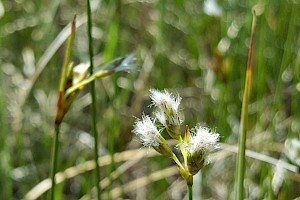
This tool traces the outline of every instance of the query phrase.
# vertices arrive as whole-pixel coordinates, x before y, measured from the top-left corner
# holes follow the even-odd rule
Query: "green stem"
[[[180,162],[175,154],[174,155],[173,153],[172,158],[181,170],[185,171],[185,169]]]
[[[187,185],[188,196],[188,200],[192,200],[193,198],[192,190],[192,186]]]
[[[245,162],[245,158],[246,140],[247,128],[248,110],[249,98],[251,85],[252,75],[252,59],[253,53],[254,37],[256,22],[256,16],[254,12],[253,19],[251,35],[250,48],[248,58],[247,72],[246,73],[245,87],[242,105],[241,121],[240,128],[239,149],[237,163],[237,175],[236,188],[237,186],[236,193],[236,200],[240,200],[244,199],[244,184]]]
[[[181,175],[185,180],[187,184],[187,185],[192,186],[193,182],[193,175],[191,175],[187,169],[188,168],[184,168],[181,163],[178,159],[174,153],[173,153],[171,157],[176,163],[178,165],[178,169]]]
[[[95,82],[93,81],[92,80],[90,89],[92,102],[91,107],[92,126],[92,130],[94,137],[94,156],[96,168],[96,181],[97,195],[97,199],[99,200],[101,199],[100,190],[100,171],[98,161],[98,156],[99,158],[98,151],[98,134],[96,126],[96,101],[95,86]],[[94,67],[93,62],[93,56],[92,37],[91,33],[92,31],[92,24],[91,13],[90,2],[91,1],[87,0],[87,10],[88,24],[87,29],[88,27],[88,36],[89,48],[90,68],[90,76],[94,75],[93,74]]]
[[[75,85],[74,85],[68,89],[67,90],[65,94],[65,98],[66,98],[71,94],[77,90],[83,89],[82,88],[90,83],[91,83],[97,78],[101,78],[112,74],[116,71],[110,70],[112,71],[106,70],[104,70],[96,73],[84,80]]]
[[[55,192],[55,188],[56,184],[55,177],[57,165],[57,159],[58,145],[58,141],[60,125],[55,125],[55,131],[53,140],[52,153],[52,166],[51,179],[52,183],[51,192],[51,200],[54,200]]]

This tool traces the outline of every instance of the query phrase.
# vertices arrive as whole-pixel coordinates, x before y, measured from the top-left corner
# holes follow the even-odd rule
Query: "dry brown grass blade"
[[[130,150],[114,154],[114,160],[116,163],[126,161],[137,161],[143,158],[157,156],[161,156],[153,150],[145,149],[136,149],[134,150]],[[57,184],[61,183],[66,180],[77,176],[85,172],[93,170],[95,167],[94,161],[90,160],[76,166],[71,167],[62,172],[56,173],[56,182]],[[150,183],[145,180],[158,180],[158,175],[161,171],[165,172],[170,173],[169,176],[171,176],[178,173],[177,168],[174,173],[172,166],[170,168],[155,172],[149,175],[150,178],[142,177],[125,184],[127,185],[131,183],[127,188],[126,191],[129,192],[139,187],[142,183],[146,185]],[[48,178],[39,183],[26,194],[24,198],[26,200],[31,200],[39,198],[44,193],[51,188],[51,180]],[[238,147],[233,145],[221,144],[221,148],[222,150],[211,155],[211,161],[213,162],[217,160],[225,158],[233,153],[237,153]],[[249,150],[246,150],[246,156],[268,163],[273,165],[277,164],[279,160],[272,157]],[[294,173],[298,173],[299,168],[298,167],[282,161],[281,167]],[[97,159],[101,167],[108,165],[112,161],[111,156],[107,155]],[[111,192],[112,197],[120,195],[119,191],[121,188],[124,193],[125,188],[116,187]],[[107,180],[103,179],[101,183],[104,189],[107,185]],[[123,169],[118,169],[120,170],[114,172],[115,174],[113,178],[116,178]],[[173,141],[167,141],[171,143],[170,145],[174,145],[176,141],[172,140]],[[88,196],[85,196],[81,199],[89,199]],[[160,178],[168,177],[164,175]],[[136,187],[133,185],[136,184]]]
[[[67,179],[73,178],[74,177],[84,172],[90,171],[94,169],[95,167],[95,162],[91,160],[90,160],[76,166],[71,167],[62,172],[56,173],[55,177],[56,181],[57,184],[61,183]],[[135,150],[130,150],[114,154],[114,162],[120,162],[130,160],[134,160],[144,158],[144,157],[148,157],[159,156],[159,154],[152,150],[146,149],[139,149]],[[33,188],[25,195],[24,199],[28,200],[31,199],[36,199],[42,195],[44,193],[51,188],[51,180],[52,179],[48,178],[38,184]],[[106,166],[106,165],[110,164],[112,159],[109,155],[105,155],[107,156],[100,157],[98,160],[99,165],[100,163],[100,167]]]
[[[123,193],[127,193],[135,190],[139,188],[147,185],[152,182],[160,180],[160,179],[165,178],[178,174],[178,171],[177,166],[173,166],[157,171],[154,172],[149,175],[141,177],[126,183],[126,184],[121,187],[117,187],[111,190],[111,197],[112,199],[116,199],[118,197]],[[105,194],[104,195],[103,193],[102,198],[105,198]]]

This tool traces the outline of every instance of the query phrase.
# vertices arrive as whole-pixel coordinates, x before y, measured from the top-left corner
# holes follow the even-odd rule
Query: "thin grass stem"
[[[52,184],[51,191],[51,198],[49,199],[54,200],[55,198],[55,190],[56,182],[55,177],[57,165],[57,160],[58,144],[58,140],[60,128],[60,125],[55,125],[55,130],[53,142],[52,151],[52,165],[51,180]]]
[[[254,36],[256,24],[256,16],[254,12],[253,18],[251,35],[250,48],[248,56],[248,62],[246,76],[244,93],[242,107],[241,119],[240,130],[239,147],[237,163],[237,170],[236,191],[236,200],[240,200],[244,199],[244,184],[245,162],[245,155],[246,143],[247,125],[248,113],[249,97],[251,87],[252,73],[252,58],[253,54]]]
[[[55,190],[56,182],[55,177],[57,165],[58,143],[59,134],[61,121],[62,121],[63,117],[66,113],[65,106],[64,108],[66,102],[64,100],[64,91],[66,87],[67,80],[69,76],[70,60],[71,55],[72,45],[75,35],[75,23],[76,17],[75,15],[71,24],[71,32],[69,37],[68,38],[67,47],[65,52],[60,81],[59,88],[59,97],[57,105],[57,110],[55,120],[55,128],[53,141],[52,152],[52,164],[51,179],[52,183],[51,188],[51,200],[55,200]]]
[[[96,166],[96,183],[97,195],[97,199],[99,200],[101,199],[100,190],[100,169],[98,163],[98,156],[99,158],[98,151],[98,134],[96,126],[96,100],[95,87],[95,83],[93,80],[90,85],[90,90],[92,102],[91,107],[92,126],[92,130],[94,137],[94,158]],[[92,36],[92,24],[91,9],[90,2],[91,1],[87,0],[87,10],[88,24],[87,28],[88,34],[89,52],[90,64],[90,74],[92,77],[94,71],[93,56]]]
[[[291,62],[292,62],[293,56],[292,48],[288,48],[292,46],[292,44],[296,42],[295,33],[296,33],[295,28],[296,27],[294,23],[295,19],[296,6],[292,6],[291,9],[290,14],[291,12],[288,28],[286,39],[284,46],[285,46],[280,66],[280,70],[278,74],[277,82],[276,86],[274,104],[273,110],[274,114],[273,115],[279,110],[283,104],[283,94],[282,96],[283,83],[282,78],[284,70],[288,67]]]
[[[0,166],[0,178],[1,176],[2,187],[0,188],[0,192],[2,199],[13,199],[12,194],[13,196],[12,184],[13,182],[11,178],[11,154],[10,152],[11,148],[8,142],[7,142],[9,138],[9,130],[8,115],[6,101],[4,94],[5,94],[3,84],[5,83],[2,78],[2,72],[0,72],[0,80],[1,84],[0,89],[0,119],[1,129],[0,127],[1,134],[0,149],[1,161],[2,159]],[[23,135],[21,134],[16,134],[19,135]]]
[[[185,170],[185,169],[180,162],[175,154],[173,154],[172,159],[173,159],[180,169]]]
[[[192,186],[187,185],[188,196],[188,200],[192,200],[193,198]]]

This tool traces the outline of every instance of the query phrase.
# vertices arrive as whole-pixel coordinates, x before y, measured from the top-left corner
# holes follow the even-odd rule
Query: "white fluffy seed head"
[[[137,120],[134,125],[133,133],[134,133],[139,137],[141,142],[144,146],[151,147],[157,147],[163,142],[158,138],[160,137],[160,133],[153,122],[152,121],[150,117],[146,115],[147,116],[143,115],[142,118],[143,119],[137,119]]]
[[[200,153],[205,156],[207,153],[219,147],[217,143],[219,139],[219,134],[216,133],[209,129],[210,128],[199,126],[199,125],[192,129],[191,132],[190,138],[190,143],[187,148],[190,154],[193,156],[193,154],[198,154]]]
[[[179,110],[179,106],[181,101],[181,97],[178,95],[174,95],[165,90],[162,92],[154,89],[150,89],[150,98],[152,99],[153,105],[157,106],[160,109],[165,113],[168,114],[177,115]]]
[[[181,100],[181,98],[178,94],[177,96],[172,94],[165,90],[163,91],[162,92],[154,89],[150,89],[150,97],[152,100],[152,105],[154,105],[159,109],[153,114],[155,114],[155,118],[164,126],[169,134],[172,138],[177,139],[180,134],[180,126],[182,122],[179,115],[179,107]]]

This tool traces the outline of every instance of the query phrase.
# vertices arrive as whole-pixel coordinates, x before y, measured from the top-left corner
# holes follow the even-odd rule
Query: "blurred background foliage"
[[[300,136],[300,2],[296,0],[249,0],[245,1],[229,0],[166,0],[93,0],[93,41],[95,55],[101,63],[132,52],[136,53],[138,70],[129,74],[119,74],[96,82],[99,138],[101,146],[100,154],[105,155],[141,147],[131,132],[135,117],[140,117],[142,112],[150,113],[148,93],[149,88],[166,89],[181,95],[185,123],[193,127],[198,123],[207,125],[222,135],[221,141],[228,144],[236,145],[238,140],[240,114],[252,19],[252,10],[255,9],[258,17],[254,50],[254,62],[253,83],[249,111],[249,119],[247,148],[299,167]],[[75,64],[88,61],[88,48],[86,18],[86,1],[54,0],[33,1],[27,0],[0,0],[0,76],[1,80],[0,101],[0,186],[0,199],[19,199],[50,174],[50,160],[54,118],[60,73],[63,58],[64,42],[70,30],[66,27],[76,13],[77,27],[72,59]],[[77,99],[64,121],[60,138],[59,171],[91,159],[93,155],[93,138],[90,134],[89,95],[86,89]],[[299,174],[289,172],[268,163],[247,157],[245,186],[247,199],[293,199],[300,196]],[[226,153],[208,166],[199,174],[194,186],[195,194],[204,199],[232,199],[234,194],[235,154]],[[110,178],[113,171],[121,167],[121,163],[113,163],[101,169],[101,178],[108,177],[111,182],[103,191],[104,197],[109,198],[109,191],[138,178],[166,168],[174,164],[171,160],[160,157],[152,157],[135,163],[115,180]],[[182,199],[186,192],[183,180],[177,174],[153,181],[144,187],[137,187],[130,192],[120,192],[120,198],[129,199]],[[60,184],[59,191],[62,199],[78,199],[88,194],[92,199],[94,180],[93,173],[87,171]],[[47,198],[46,193],[39,198]]]

